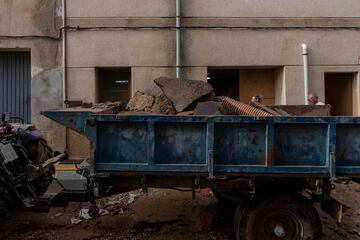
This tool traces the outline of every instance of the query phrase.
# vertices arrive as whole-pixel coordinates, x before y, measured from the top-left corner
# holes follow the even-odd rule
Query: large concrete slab
[[[170,100],[173,104],[177,112],[181,112],[183,111],[198,100],[203,97],[209,95],[214,91],[211,85],[207,83],[202,81],[198,81],[183,79],[171,78],[161,77],[153,81],[161,88],[163,92]]]

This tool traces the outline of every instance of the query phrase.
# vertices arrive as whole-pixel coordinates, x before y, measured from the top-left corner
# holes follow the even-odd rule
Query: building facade
[[[246,102],[254,94],[261,94],[266,104],[304,104],[304,84],[302,44],[307,44],[309,53],[309,90],[319,95],[321,101],[332,104],[335,115],[360,115],[360,85],[359,81],[360,61],[360,2],[356,0],[271,0],[181,0],[181,77],[211,82],[219,94],[225,94]],[[58,148],[66,148],[64,129],[38,115],[41,110],[61,107],[65,92],[68,100],[80,100],[91,102],[114,100],[126,101],[135,91],[148,89],[155,78],[162,76],[175,77],[176,53],[176,0],[66,0],[66,46],[63,50],[61,30],[62,18],[62,0],[42,0],[0,0],[0,51],[5,52],[21,51],[30,53],[31,63],[31,121],[38,125]],[[63,59],[66,55],[66,84],[63,84]],[[68,143],[72,137],[75,133],[68,133]]]

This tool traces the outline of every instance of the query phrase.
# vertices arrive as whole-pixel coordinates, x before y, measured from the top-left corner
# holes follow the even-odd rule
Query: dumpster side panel
[[[155,153],[155,164],[206,164],[206,123],[157,123],[156,126]]]
[[[105,122],[98,124],[97,131],[98,140],[97,143],[97,163],[118,164],[147,164],[148,160],[148,139],[147,122],[137,122],[133,123],[125,122]]]
[[[275,124],[274,159],[273,165],[288,165],[319,166],[323,166],[326,164],[327,152],[327,131],[328,125],[326,124],[286,124]]]
[[[214,164],[225,165],[266,165],[266,124],[234,123],[219,123],[215,124],[214,157]]]
[[[343,124],[345,125],[337,125],[336,148],[336,157],[337,165],[343,167],[360,167],[360,125]]]

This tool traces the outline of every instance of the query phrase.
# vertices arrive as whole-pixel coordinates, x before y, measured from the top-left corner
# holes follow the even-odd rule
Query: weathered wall
[[[25,1],[19,0],[0,0],[0,51],[5,50],[25,50],[31,52],[31,73],[32,77],[31,88],[31,119],[45,135],[50,143],[58,150],[64,150],[65,146],[65,137],[63,128],[51,121],[46,119],[40,115],[40,111],[59,108],[62,107],[62,87],[61,50],[58,38],[61,19],[60,13],[61,9],[60,1],[54,0],[29,0]]]
[[[61,6],[58,0],[25,0],[27,1],[19,0],[0,0],[0,35],[22,36],[26,35],[27,36],[47,36],[58,37],[58,30],[59,18],[55,15],[60,13]]]

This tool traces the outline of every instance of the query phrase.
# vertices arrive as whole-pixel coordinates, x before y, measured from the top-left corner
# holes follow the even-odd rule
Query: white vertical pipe
[[[63,103],[64,105],[68,97],[67,86],[67,50],[66,52],[67,46],[66,26],[66,0],[62,0],[62,18],[63,16],[62,23],[62,53],[63,51],[62,58],[63,77],[62,81],[63,79]]]
[[[303,53],[302,51],[303,58],[303,62],[304,80],[304,95],[305,105],[308,105],[308,100],[307,102],[309,91],[309,74],[308,57],[308,49],[306,44],[302,44]]]
[[[176,0],[176,78],[180,78],[181,76],[181,29],[180,31],[181,23],[181,0]]]

